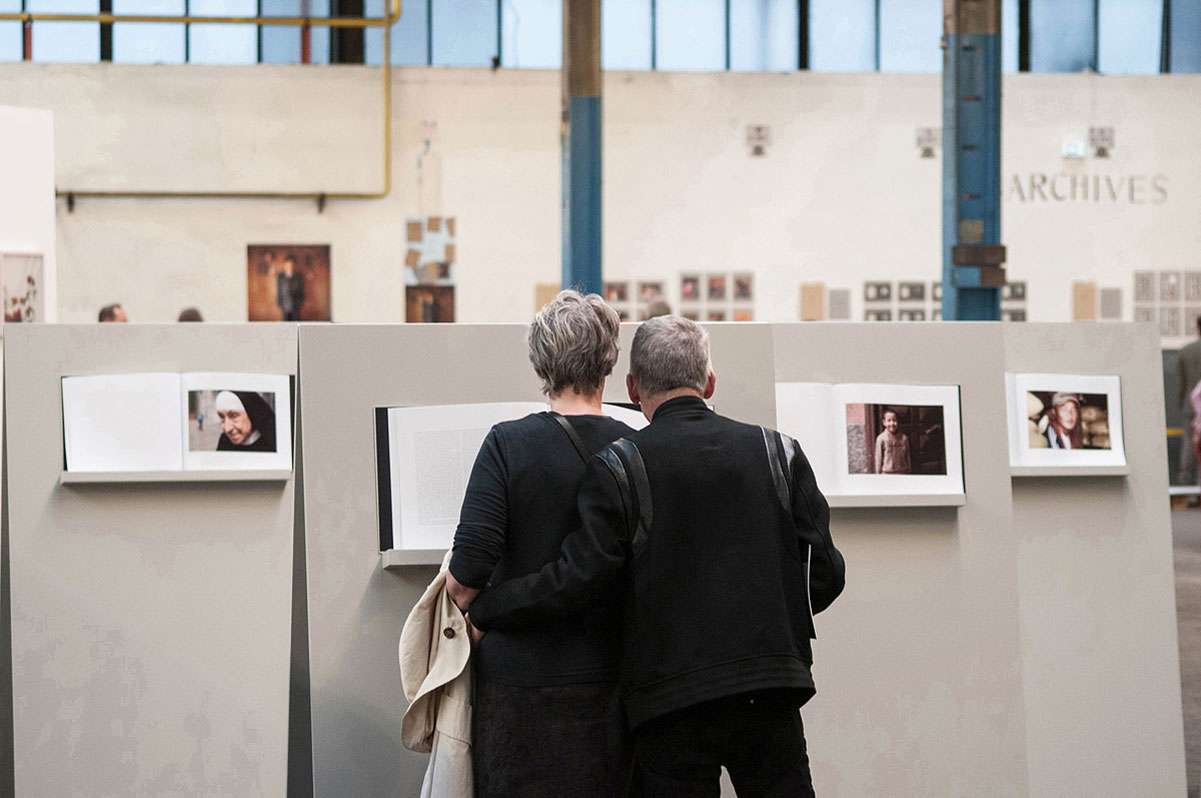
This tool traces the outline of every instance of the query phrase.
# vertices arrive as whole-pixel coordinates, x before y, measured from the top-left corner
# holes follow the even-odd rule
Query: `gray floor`
[[[1201,798],[1201,509],[1172,511],[1175,560],[1178,624],[1179,631],[1187,772],[1190,798]]]

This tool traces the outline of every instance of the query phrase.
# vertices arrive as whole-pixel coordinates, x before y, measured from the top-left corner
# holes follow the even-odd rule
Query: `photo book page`
[[[1112,375],[1025,374],[1006,373],[1007,406],[1009,410],[1010,466],[1078,469],[1082,467],[1126,466],[1123,436],[1120,377]]]
[[[451,547],[466,489],[476,457],[489,431],[496,424],[549,410],[546,402],[509,402],[377,408],[377,458],[381,538],[381,547],[416,550],[445,550]],[[639,411],[606,403],[604,413],[638,430],[648,423]]]
[[[928,386],[871,384],[777,383],[776,390],[778,430],[797,439],[811,464],[821,491],[828,496],[893,496],[960,495],[964,494],[959,386]]]
[[[182,397],[185,404],[184,420],[187,426],[183,450],[183,468],[188,469],[218,470],[235,469],[289,470],[293,467],[290,375],[234,373],[197,373],[181,374]]]
[[[114,375],[71,376],[62,378],[63,421],[66,471],[73,472],[125,472],[203,470],[290,470],[292,466],[291,383],[290,375],[230,373],[138,373]]]

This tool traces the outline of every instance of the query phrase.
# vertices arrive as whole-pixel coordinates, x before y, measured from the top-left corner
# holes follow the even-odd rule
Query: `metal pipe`
[[[19,12],[0,13],[0,21],[45,22],[96,22],[104,24],[123,23],[240,24],[283,26],[309,26],[343,28],[385,27],[393,23],[389,17],[375,18],[278,17],[255,17],[177,15],[130,15],[106,13],[82,14]]]
[[[210,199],[291,200],[316,201],[320,210],[328,199],[361,200],[386,198],[390,194],[391,180],[392,146],[391,142],[392,84],[390,54],[390,30],[401,14],[401,0],[390,0],[391,13],[380,19],[359,19],[333,20],[326,18],[282,18],[290,21],[277,23],[275,18],[253,18],[265,24],[317,24],[334,22],[355,24],[339,25],[343,27],[382,27],[384,42],[382,58],[383,91],[383,186],[380,192],[353,192],[187,191],[95,191],[62,189],[56,190],[56,196],[68,198],[69,207],[73,207],[76,198],[117,199]],[[173,17],[161,18],[138,17],[132,21],[182,21],[237,20],[242,18]],[[39,20],[47,16],[72,18],[108,16],[120,21],[130,21],[129,17],[122,15],[54,15],[33,14],[27,15]],[[0,15],[1,20],[14,15]]]

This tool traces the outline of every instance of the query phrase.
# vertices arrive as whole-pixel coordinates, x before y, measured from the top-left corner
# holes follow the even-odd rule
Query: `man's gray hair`
[[[527,334],[530,362],[542,382],[542,391],[549,396],[555,396],[567,388],[573,388],[578,394],[591,395],[599,391],[604,380],[612,371],[618,357],[620,317],[598,294],[583,295],[573,290],[564,290],[536,314]]]
[[[634,337],[630,354],[630,375],[641,393],[650,396],[681,388],[689,388],[703,394],[711,370],[708,332],[700,325],[683,317],[669,315],[650,319],[640,325]]]

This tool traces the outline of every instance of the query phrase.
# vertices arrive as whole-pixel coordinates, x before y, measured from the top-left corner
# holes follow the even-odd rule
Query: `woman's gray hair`
[[[710,370],[709,336],[706,330],[695,322],[676,316],[663,316],[650,319],[640,325],[634,337],[630,354],[630,375],[641,393],[650,396],[681,388],[690,388],[702,394],[706,387]]]
[[[530,361],[542,384],[542,391],[549,396],[555,396],[568,387],[583,395],[592,395],[599,391],[604,380],[611,372],[618,358],[620,317],[598,294],[583,295],[573,290],[564,290],[536,314],[527,334]]]

